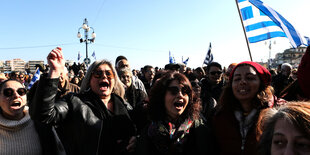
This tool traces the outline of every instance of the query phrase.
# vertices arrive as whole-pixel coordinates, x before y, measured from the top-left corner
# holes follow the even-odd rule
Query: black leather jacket
[[[79,94],[74,94],[72,93],[65,96],[61,100],[55,101],[57,91],[58,79],[50,79],[42,76],[35,94],[33,102],[29,109],[32,119],[40,121],[47,124],[56,126],[57,133],[65,148],[67,154],[126,154],[125,148],[128,144],[128,141],[130,137],[135,135],[136,129],[130,118],[125,105],[123,99],[115,94],[111,94],[111,100],[113,100],[114,112],[108,111],[104,104],[98,96],[91,91]],[[121,144],[116,142],[122,140]]]

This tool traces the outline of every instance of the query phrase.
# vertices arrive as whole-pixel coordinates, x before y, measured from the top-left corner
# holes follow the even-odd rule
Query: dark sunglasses
[[[222,74],[222,71],[213,71],[209,73],[212,75],[218,74],[218,75]]]
[[[7,97],[9,97],[13,96],[15,90],[14,90],[11,88],[5,88],[3,91],[3,95]],[[15,91],[21,96],[24,96],[27,92],[28,91],[24,88],[19,88]]]
[[[113,74],[112,70],[103,71],[99,70],[101,71],[93,71],[92,74],[95,78],[102,78],[104,74],[108,77],[106,78],[113,79],[114,78],[114,74]]]
[[[168,91],[173,95],[177,95],[181,90],[181,92],[184,97],[185,94],[189,95],[191,92],[190,88],[186,86],[182,87],[180,91],[179,87],[175,86],[170,86],[172,87],[168,87],[167,90]]]

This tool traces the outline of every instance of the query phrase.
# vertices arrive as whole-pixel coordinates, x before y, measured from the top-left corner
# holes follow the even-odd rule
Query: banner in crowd
[[[277,12],[268,6],[260,0],[237,0],[241,15],[244,26],[244,30],[248,39],[249,43],[254,43],[272,38],[279,37],[287,37],[294,48],[304,44],[302,38],[295,28],[282,16]]]

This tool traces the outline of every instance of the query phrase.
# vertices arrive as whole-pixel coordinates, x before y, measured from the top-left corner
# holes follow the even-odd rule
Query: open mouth
[[[99,82],[99,87],[104,90],[108,89],[110,85],[109,84],[108,82],[101,82],[100,84]]]
[[[16,109],[20,108],[21,104],[20,102],[15,102],[11,105],[10,106],[11,108]]]
[[[248,90],[246,89],[239,89],[239,91],[238,92],[243,95],[247,94],[248,92]]]
[[[180,102],[175,102],[174,105],[177,109],[179,108],[183,108],[184,106],[184,104]]]

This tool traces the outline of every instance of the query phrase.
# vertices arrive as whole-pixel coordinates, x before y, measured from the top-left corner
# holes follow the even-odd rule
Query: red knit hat
[[[310,99],[310,46],[308,46],[306,52],[303,56],[300,63],[298,68],[297,77],[299,85],[301,88],[306,98]]]
[[[258,74],[258,75],[262,81],[263,81],[265,86],[267,86],[271,84],[271,75],[269,71],[264,67],[257,63],[250,61],[246,61],[239,63],[232,71],[229,78],[230,80],[231,81],[232,81],[233,75],[236,69],[237,68],[241,65],[246,64],[251,66],[255,69]]]

